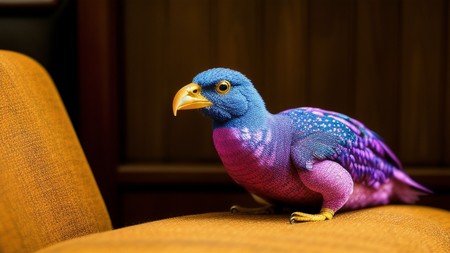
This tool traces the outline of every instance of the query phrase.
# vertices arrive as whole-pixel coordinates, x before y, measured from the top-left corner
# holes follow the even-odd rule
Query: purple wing
[[[293,148],[294,153],[293,160],[298,157],[299,164],[306,165],[302,168],[309,169],[308,165],[317,161],[326,159],[336,161],[349,171],[354,181],[377,187],[377,186],[393,176],[394,170],[402,167],[400,161],[391,150],[378,135],[366,127],[360,122],[343,114],[316,108],[299,108],[282,112],[281,114],[289,116],[294,126],[296,136],[294,139],[295,144]],[[313,142],[315,146],[311,149]]]

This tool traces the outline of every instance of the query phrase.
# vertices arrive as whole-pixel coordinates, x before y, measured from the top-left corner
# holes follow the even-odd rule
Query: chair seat
[[[216,252],[337,252],[440,252],[448,253],[450,248],[450,212],[435,208],[418,206],[392,205],[347,212],[337,214],[331,221],[293,224],[288,223],[289,215],[246,215],[226,213],[212,213],[179,217],[141,224],[111,231],[94,234],[66,241],[39,251],[40,253],[63,252]]]

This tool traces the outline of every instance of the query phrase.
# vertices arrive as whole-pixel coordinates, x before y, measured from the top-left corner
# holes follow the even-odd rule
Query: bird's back
[[[308,167],[307,159],[313,162],[319,160],[332,160],[339,163],[350,173],[355,184],[354,191],[345,208],[352,209],[367,206],[382,204],[386,204],[394,200],[409,203],[415,202],[419,196],[431,192],[431,191],[414,181],[403,171],[400,161],[392,151],[377,134],[358,121],[343,114],[316,108],[305,107],[285,111],[279,114],[288,116],[292,121],[296,142],[300,144],[298,151],[311,155],[305,157],[305,167]],[[311,149],[312,144],[316,147]]]
[[[305,107],[285,111],[280,113],[289,117],[292,122],[296,140],[300,145],[306,148],[312,145],[320,147],[312,150],[309,159],[316,160],[332,160],[337,162],[347,169],[355,182],[377,187],[388,179],[392,177],[395,169],[401,169],[401,164],[396,156],[378,135],[363,125],[362,123],[343,114],[316,108]],[[321,142],[323,146],[318,146]]]

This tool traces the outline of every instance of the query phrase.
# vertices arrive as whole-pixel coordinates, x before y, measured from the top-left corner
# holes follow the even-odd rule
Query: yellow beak
[[[198,84],[194,83],[190,83],[179,90],[176,94],[173,100],[173,112],[176,117],[178,110],[182,110],[197,109],[207,107],[214,104],[201,95],[201,88]]]

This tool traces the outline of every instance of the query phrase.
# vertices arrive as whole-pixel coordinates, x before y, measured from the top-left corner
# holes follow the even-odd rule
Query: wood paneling
[[[401,10],[400,0],[370,0],[368,1],[358,1],[357,8],[356,27],[356,43],[355,86],[355,116],[367,126],[376,131],[387,143],[392,149],[398,151],[398,143],[399,139],[398,134],[400,130],[399,123],[399,112],[400,105],[399,94],[401,79],[400,57],[401,29],[401,18],[399,14]]]
[[[269,110],[273,112],[300,106],[316,106],[345,113],[359,119],[381,135],[407,165],[448,166],[450,162],[450,87],[448,70],[449,62],[449,5],[447,0],[422,1],[418,0],[278,0],[184,0],[156,1],[131,0],[123,2],[125,78],[124,86],[126,107],[124,137],[126,146],[124,163],[143,162],[208,162],[219,161],[212,145],[210,121],[195,112],[182,112],[175,119],[171,113],[171,99],[177,90],[199,72],[208,68],[220,66],[235,68],[250,77],[265,99]]]
[[[183,112],[174,118],[171,109],[172,97],[181,86],[189,82],[198,73],[208,68],[220,66],[235,68],[250,77],[265,99],[268,109],[273,112],[300,106],[317,106],[346,113],[359,119],[382,136],[408,167],[423,167],[417,175],[412,172],[412,177],[435,191],[434,197],[424,198],[421,203],[448,208],[448,173],[450,166],[450,67],[450,6],[448,0],[228,0],[133,0],[93,1],[79,0],[78,5],[81,109],[80,107],[80,138],[115,224],[130,223],[187,213],[225,210],[232,203],[250,204],[255,202],[241,189],[231,188],[238,186],[220,169],[214,168],[209,172],[197,173],[198,163],[219,162],[212,143],[210,121],[196,112]],[[126,170],[118,168],[120,156],[122,164],[145,164],[138,170]],[[194,163],[193,167],[180,167],[178,163]],[[184,205],[178,205],[179,196],[183,196]]]
[[[242,72],[252,76],[255,81],[260,80],[261,68],[262,64],[260,60],[263,46],[262,29],[262,19],[261,15],[262,11],[261,5],[263,1],[257,0],[249,0],[245,1],[237,0],[217,0],[214,6],[215,11],[212,12],[216,14],[211,17],[213,26],[212,31],[213,41],[214,45],[213,50],[214,64],[221,67],[237,68],[242,69]]]
[[[443,122],[444,126],[444,131],[443,135],[444,141],[444,163],[448,165],[450,162],[450,104],[450,70],[449,72],[450,64],[450,51],[449,47],[450,35],[450,1],[447,1],[447,10],[446,14],[447,20],[447,25],[445,33],[446,37],[445,43],[446,47],[446,55],[447,59],[445,69],[447,79],[445,89],[443,93],[444,94],[445,108],[443,117],[445,121]]]
[[[134,1],[124,1],[125,42],[124,42],[126,65],[125,79],[126,105],[126,131],[125,138],[127,159],[135,161],[164,161],[181,160],[194,162],[214,156],[211,143],[198,141],[212,138],[208,120],[198,115],[181,114],[174,120],[171,110],[171,100],[176,91],[176,87],[189,83],[193,76],[197,73],[211,65],[211,50],[209,1],[205,0],[181,1]],[[188,146],[195,145],[195,149]]]
[[[307,0],[294,0],[286,1],[270,0],[265,2],[264,11],[264,35],[263,39],[264,51],[262,56],[264,61],[263,74],[261,83],[256,84],[265,100],[267,107],[274,113],[290,108],[309,104],[308,76],[308,48],[309,44],[307,35],[308,29]]]
[[[403,2],[401,14],[402,18],[401,71],[401,94],[399,98],[401,102],[400,108],[400,156],[405,163],[426,164],[443,162],[445,144],[441,134],[450,129],[444,129],[444,92],[446,84],[445,75],[447,71],[445,53],[448,47],[446,32],[447,13],[445,7],[447,2],[440,0],[426,1],[415,0]]]
[[[354,61],[355,51],[355,1],[351,0],[339,0],[335,1],[321,0],[316,1],[310,1],[308,12],[310,16],[308,36],[310,41],[309,51],[310,51],[308,62],[310,79],[309,87],[310,93],[310,106],[319,107],[330,110],[338,111],[350,115],[354,115],[355,93]]]
[[[119,109],[117,63],[118,59],[117,48],[116,17],[115,12],[117,3],[115,1],[101,0],[97,1],[79,0],[77,4],[77,10],[80,15],[78,19],[79,71],[80,107],[80,122],[79,137],[82,145],[106,204],[114,225],[117,224],[116,193],[115,183],[119,152],[119,121],[118,116]]]

